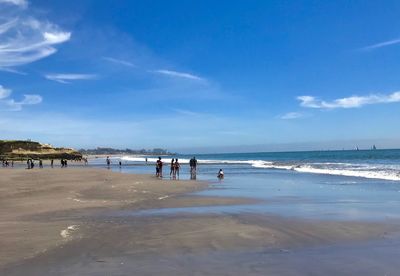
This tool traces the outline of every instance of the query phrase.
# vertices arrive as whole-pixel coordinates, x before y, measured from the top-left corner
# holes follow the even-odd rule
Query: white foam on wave
[[[312,173],[320,174],[337,175],[346,176],[359,177],[375,179],[379,179],[396,181],[400,181],[400,172],[379,170],[380,171],[364,170],[357,170],[335,169],[331,169],[315,168],[311,166],[305,166],[300,166],[293,169],[299,172]]]
[[[359,177],[375,179],[379,179],[395,181],[400,181],[400,171],[393,169],[393,166],[382,167],[361,165],[346,163],[324,163],[302,164],[295,164],[291,165],[281,164],[277,164],[270,162],[260,162],[252,164],[254,165],[252,166],[258,168],[273,169],[292,170],[304,173],[335,175],[354,177]],[[332,168],[332,165],[341,166],[344,168]],[[329,168],[323,166],[330,166]]]
[[[216,160],[206,159],[199,159],[197,160],[198,164],[247,164],[251,165],[259,163],[265,163],[268,161],[258,160],[220,160],[214,159]],[[146,161],[146,157],[137,157],[127,156],[123,156],[119,159],[126,161],[135,162],[144,162]],[[189,163],[190,159],[183,158],[179,158],[179,162],[182,164],[187,163]],[[147,161],[151,163],[155,163],[158,159],[159,158],[155,158],[151,157],[152,158],[147,158]],[[162,159],[164,163],[168,163],[169,159],[170,158],[166,158]]]

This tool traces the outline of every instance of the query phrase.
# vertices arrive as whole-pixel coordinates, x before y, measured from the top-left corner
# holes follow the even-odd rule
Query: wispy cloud
[[[26,7],[28,6],[28,1],[24,0],[0,0],[0,4],[4,3],[6,4],[10,4],[25,8]]]
[[[279,117],[281,119],[287,120],[296,119],[304,117],[304,114],[303,113],[295,112],[291,112],[287,113]]]
[[[189,116],[199,116],[202,114],[188,110],[180,109],[171,109],[175,112],[182,115]]]
[[[48,74],[44,77],[50,80],[65,84],[69,83],[70,81],[79,80],[91,80],[96,78],[97,76],[94,74]]]
[[[0,21],[0,68],[7,69],[26,64],[42,59],[53,54],[57,51],[55,45],[63,43],[69,40],[71,36],[71,32],[66,32],[62,30],[56,25],[44,20],[39,20],[23,12],[19,8],[27,5],[27,1],[17,0],[0,0],[0,10],[4,4],[15,4],[15,7],[9,15],[9,8],[2,15]],[[12,70],[7,70],[11,72]]]
[[[4,88],[1,84],[0,87],[0,105],[5,105],[9,110],[16,111],[20,111],[24,105],[34,105],[38,104],[42,102],[42,98],[40,95],[30,94],[25,94],[22,100],[21,101],[17,101],[14,99],[10,98],[12,91],[11,89]]]
[[[129,67],[137,67],[136,65],[128,61],[124,60],[117,59],[110,57],[102,57],[102,59],[113,63],[123,65]]]
[[[205,81],[205,79],[195,75],[189,73],[173,71],[171,70],[160,69],[158,70],[151,70],[150,72],[164,75],[169,77],[180,78],[188,79],[198,81]]]
[[[378,43],[361,48],[358,50],[364,51],[368,51],[380,48],[397,44],[400,44],[400,38],[398,38],[396,39],[390,40]]]
[[[400,102],[400,90],[399,92],[395,92],[391,94],[386,95],[380,94],[373,94],[366,96],[354,96],[343,98],[337,99],[332,101],[328,101],[320,100],[312,96],[300,96],[296,98],[300,101],[301,106],[309,108],[324,109],[349,108],[356,108],[361,107],[365,105],[379,104]]]

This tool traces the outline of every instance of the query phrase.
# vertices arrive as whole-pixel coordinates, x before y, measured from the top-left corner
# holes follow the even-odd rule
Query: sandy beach
[[[288,263],[287,255],[297,251],[301,257],[310,254],[324,255],[312,251],[326,249],[340,251],[340,247],[361,244],[367,246],[370,242],[397,241],[400,227],[397,221],[386,222],[326,221],[284,218],[272,215],[249,214],[196,214],[186,213],[166,215],[134,215],[140,210],[163,208],[240,204],[251,204],[253,199],[194,196],[189,193],[209,188],[207,183],[198,181],[182,181],[160,180],[150,175],[122,174],[103,169],[73,167],[65,169],[1,169],[0,190],[1,201],[0,222],[0,271],[2,275],[149,275],[157,273],[165,275],[189,275],[194,271],[199,275],[264,275],[268,272],[280,275],[304,275],[294,274],[302,260],[294,254]],[[334,275],[335,269],[316,263],[313,267],[326,275]],[[359,269],[368,267],[370,260],[365,256],[359,258]],[[357,272],[350,268],[344,271]],[[378,248],[372,245],[366,248]],[[308,270],[304,267],[305,276]],[[314,259],[308,257],[307,262]]]

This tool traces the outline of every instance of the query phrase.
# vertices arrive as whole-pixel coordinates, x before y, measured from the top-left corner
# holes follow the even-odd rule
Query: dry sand
[[[192,269],[202,274],[238,275],[251,272],[251,268],[241,271],[246,265],[238,265],[236,270],[230,262],[238,257],[227,258],[228,254],[244,252],[283,252],[308,248],[381,240],[397,235],[399,228],[396,222],[388,223],[294,220],[265,215],[247,214],[176,214],[165,216],[127,216],[127,210],[138,210],[154,208],[250,203],[249,199],[201,197],[184,194],[206,188],[208,184],[196,181],[163,181],[147,175],[136,175],[115,173],[104,169],[74,168],[58,169],[0,169],[0,259],[0,272],[4,275],[151,275],[157,273],[168,275],[187,275]],[[219,257],[204,258],[218,253],[225,254],[222,262],[214,263]],[[215,268],[214,273],[206,270],[201,273],[203,267],[213,264]],[[253,273],[262,276],[266,269]],[[224,261],[229,267],[220,266]],[[292,275],[289,273],[277,273],[281,275]]]

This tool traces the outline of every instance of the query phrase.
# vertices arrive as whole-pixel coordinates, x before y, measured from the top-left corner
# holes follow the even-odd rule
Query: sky
[[[329,149],[368,147],[375,143],[378,148],[400,147],[400,1],[162,1],[128,1],[82,0],[78,1],[0,0],[0,139],[30,139],[59,146],[82,148],[107,147],[140,149],[160,147],[183,152],[202,152]]]

